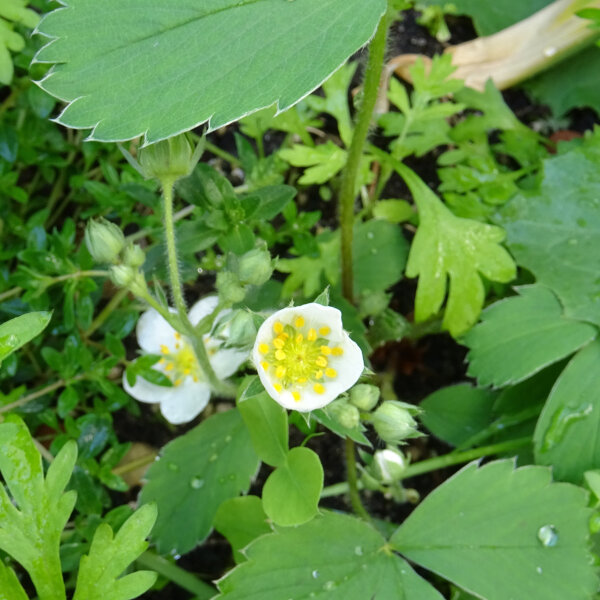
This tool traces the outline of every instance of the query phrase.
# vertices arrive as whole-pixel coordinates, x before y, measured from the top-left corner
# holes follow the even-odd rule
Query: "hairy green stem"
[[[355,442],[349,438],[346,438],[345,443],[348,490],[353,511],[360,517],[366,520],[370,520],[370,516],[364,507],[360,498],[359,490],[355,451]]]
[[[146,551],[136,561],[139,566],[152,570],[165,577],[180,587],[195,595],[195,600],[209,600],[214,597],[217,592],[215,588],[199,579],[189,572],[181,568],[162,557],[150,551]]]
[[[339,198],[341,234],[342,287],[344,296],[351,302],[353,298],[353,267],[352,252],[356,183],[365,144],[378,94],[385,54],[386,41],[389,18],[387,14],[382,17],[374,37],[369,46],[369,57],[366,70],[361,107],[359,111],[346,165],[344,169]]]

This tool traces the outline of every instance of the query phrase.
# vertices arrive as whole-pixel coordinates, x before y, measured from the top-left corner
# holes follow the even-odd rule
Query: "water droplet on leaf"
[[[558,542],[558,533],[556,529],[553,525],[544,525],[538,530],[537,537],[541,544],[545,547],[554,547]]]
[[[361,546],[356,546],[354,550],[354,552],[357,556],[361,556],[363,555],[363,551]]]
[[[311,575],[312,575],[313,578],[316,579],[319,577],[319,573],[318,570],[313,570]]]
[[[176,464],[171,462],[167,464],[168,468],[168,469],[174,472],[180,471],[179,470],[179,466]]]
[[[204,480],[198,477],[194,477],[190,482],[190,486],[194,489],[198,489],[202,488],[204,484]]]

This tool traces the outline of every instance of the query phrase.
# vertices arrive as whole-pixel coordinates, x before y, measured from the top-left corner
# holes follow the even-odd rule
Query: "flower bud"
[[[183,133],[141,148],[138,154],[138,158],[141,169],[145,177],[157,179],[161,182],[169,181],[173,182],[190,174],[198,162],[199,153],[195,151],[187,135]]]
[[[354,406],[350,404],[344,399],[339,399],[331,403],[327,408],[327,412],[329,416],[339,423],[343,427],[350,429],[356,429],[360,422],[360,415],[358,409]]]
[[[99,218],[101,219],[88,221],[85,232],[84,237],[85,244],[93,259],[98,263],[116,263],[125,243],[125,239],[122,231],[117,225],[103,218]]]
[[[402,475],[406,469],[407,465],[407,461],[404,455],[400,451],[390,448],[376,451],[373,458],[372,469],[372,473],[377,479],[383,483],[392,483],[398,480]]]
[[[370,490],[377,491],[381,489],[381,483],[374,477],[365,469],[361,468],[360,480],[362,483],[364,488]]]
[[[369,411],[373,409],[379,400],[380,394],[380,389],[376,386],[368,384],[356,384],[350,391],[350,402],[359,409],[363,411]]]
[[[417,424],[411,413],[419,412],[418,408],[402,402],[394,401],[386,401],[373,413],[371,418],[376,431],[381,439],[390,444],[396,444],[401,443],[405,439],[417,437],[421,435],[417,430]]]
[[[215,333],[216,337],[223,337],[227,339],[227,346],[250,346],[255,340],[258,328],[253,314],[245,310],[235,310],[227,321],[217,326]]]
[[[137,270],[127,265],[118,265],[110,267],[110,279],[117,287],[126,288],[132,283],[137,274]]]
[[[145,254],[141,247],[137,245],[129,244],[125,249],[123,255],[123,260],[124,264],[137,269],[142,266],[145,261]]]
[[[221,301],[225,304],[235,304],[243,300],[246,292],[241,286],[239,281],[235,274],[228,271],[222,271],[218,273],[216,284]]]
[[[265,249],[256,248],[246,253],[239,258],[238,272],[240,281],[243,283],[259,286],[269,280],[273,272],[273,268],[271,258],[269,251]]]

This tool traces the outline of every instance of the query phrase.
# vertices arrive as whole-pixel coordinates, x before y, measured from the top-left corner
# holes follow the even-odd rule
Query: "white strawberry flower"
[[[173,387],[161,386],[151,383],[139,376],[132,387],[124,374],[123,385],[126,392],[138,401],[149,403],[159,403],[161,412],[168,421],[174,424],[186,423],[194,419],[206,406],[210,400],[211,389],[200,368],[189,340],[178,332],[153,308],[142,314],[138,321],[136,331],[138,343],[144,353],[161,355],[161,360],[152,367],[167,376],[172,381]],[[217,377],[223,380],[232,375],[248,357],[248,352],[235,349],[222,348],[223,341],[204,335],[204,341],[211,365]],[[187,316],[194,326],[215,310],[219,299],[215,296],[209,296],[196,303]],[[222,311],[222,315],[229,311]]]
[[[266,319],[259,329],[253,350],[252,357],[261,381],[269,395],[285,408],[305,412],[321,408],[331,402],[355,383],[363,372],[364,362],[361,350],[343,329],[341,314],[338,309],[315,303],[311,303],[300,306],[282,309]]]

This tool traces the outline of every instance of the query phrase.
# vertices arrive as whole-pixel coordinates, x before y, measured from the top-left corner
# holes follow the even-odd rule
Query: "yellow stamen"
[[[275,354],[276,359],[279,360],[285,360],[286,356],[286,353],[282,350],[277,350]]]
[[[313,388],[316,393],[318,394],[322,394],[325,392],[325,388],[322,384],[318,383],[316,384],[315,384]]]
[[[329,355],[332,353],[332,349],[327,346],[321,346],[320,348],[320,352],[324,355]]]
[[[300,400],[300,393],[296,391],[293,391],[292,394],[293,397],[296,402],[299,402]]]
[[[307,378],[303,377],[297,379],[297,383],[302,384],[306,383],[307,382]]]
[[[177,379],[174,383],[174,387],[175,385],[176,387],[180,385],[182,381],[181,379]]]
[[[335,369],[331,368],[327,368],[325,371],[325,375],[330,378],[334,378],[337,376],[337,372]]]
[[[193,381],[196,382],[200,381],[199,380],[198,377],[194,375],[193,377]]]
[[[166,371],[170,371],[173,370],[174,366],[173,363],[169,363],[165,368]]]
[[[323,371],[321,370],[317,370],[314,375],[315,379],[321,379],[323,376]]]
[[[335,356],[339,356],[343,355],[344,352],[342,348],[340,347],[335,347],[333,348],[332,349],[332,354]]]
[[[269,367],[269,363],[265,361],[264,360],[261,364],[262,368],[266,371],[268,371]]]
[[[281,349],[284,347],[285,343],[285,342],[282,338],[278,337],[273,340],[273,344],[277,349]]]
[[[184,375],[186,375],[186,376],[191,374],[191,369],[189,368],[187,368],[183,370]]]
[[[307,336],[308,341],[315,341],[317,338],[317,333],[315,329],[314,328],[310,328],[308,333]]]
[[[294,321],[296,327],[299,328],[303,327],[305,323],[305,321],[303,317],[300,316],[295,319],[295,323]]]
[[[163,364],[165,363],[165,359],[161,358],[161,360],[160,358],[158,362],[159,364]]]
[[[299,333],[296,337],[295,339],[296,343],[302,343],[304,339],[304,338],[303,334]]]
[[[165,354],[169,354],[169,350],[167,346],[165,345],[160,345],[160,349],[161,353]]]
[[[276,370],[275,374],[278,379],[280,379],[284,377],[286,373],[286,368],[282,366],[278,366],[276,369]]]
[[[280,334],[283,332],[284,328],[283,324],[279,322],[275,322],[273,326],[273,329],[276,334]]]
[[[175,332],[174,335],[175,339],[177,340],[181,340],[181,334],[179,332]]]
[[[277,383],[273,384],[273,386],[277,392],[281,392],[282,390],[283,389],[281,384]]]
[[[180,349],[180,344],[178,343],[176,343],[175,346],[176,349]]]
[[[315,364],[320,367],[327,367],[328,363],[328,361],[326,357],[321,355],[315,360]]]
[[[323,336],[327,336],[330,332],[331,331],[329,327],[325,326],[319,329],[319,334]]]
[[[269,351],[269,345],[265,343],[260,343],[258,347],[259,352],[266,355]]]

